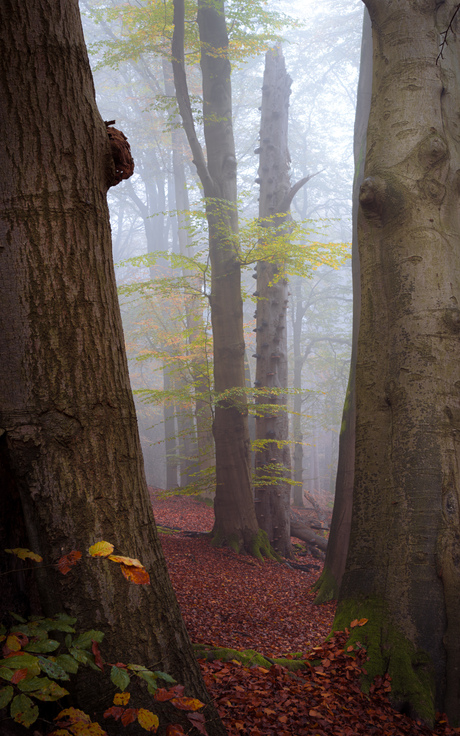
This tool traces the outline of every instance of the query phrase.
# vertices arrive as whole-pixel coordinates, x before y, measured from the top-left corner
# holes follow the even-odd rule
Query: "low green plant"
[[[104,712],[104,718],[114,718],[126,726],[136,721],[147,732],[155,733],[160,725],[159,717],[148,709],[129,706],[131,694],[127,691],[133,680],[141,681],[161,709],[161,704],[168,702],[185,713],[190,723],[206,736],[205,717],[198,712],[204,705],[201,701],[184,696],[184,687],[176,682],[169,674],[137,664],[104,663],[99,646],[104,638],[104,632],[92,629],[81,633],[76,629],[77,619],[62,613],[53,617],[35,616],[26,619],[12,612],[10,626],[0,625],[0,641],[3,657],[0,661],[0,711],[5,710],[14,721],[28,728],[35,723],[40,714],[39,702],[59,701],[70,693],[62,683],[68,683],[83,665],[103,674],[110,668],[110,680],[120,692],[115,693],[112,706]],[[63,710],[54,718],[56,727],[48,736],[107,736],[105,731],[83,711],[71,707]],[[112,554],[114,546],[107,542],[98,542],[87,550],[92,557],[107,557],[121,566],[123,573],[128,580],[137,584],[148,584],[148,573],[137,559]],[[74,550],[57,561],[57,567],[65,575],[83,556],[80,551]],[[41,562],[42,558],[28,549],[4,550],[21,558]],[[184,733],[180,724],[168,724],[166,736],[179,736]],[[59,638],[52,638],[53,632]]]

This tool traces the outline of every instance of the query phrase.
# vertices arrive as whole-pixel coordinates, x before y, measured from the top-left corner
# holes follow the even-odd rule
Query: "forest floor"
[[[316,606],[311,588],[321,572],[322,563],[296,545],[295,562],[311,569],[306,570],[294,569],[287,564],[268,561],[261,562],[228,549],[213,549],[205,536],[188,536],[187,532],[209,532],[213,524],[213,511],[203,503],[189,497],[177,496],[162,498],[152,489],[151,494],[154,513],[170,575],[189,634],[194,644],[205,645],[209,659],[199,659],[205,681],[230,736],[357,736],[375,734],[381,736],[409,735],[420,736],[460,734],[460,728],[451,728],[440,714],[435,729],[430,729],[391,708],[388,699],[391,683],[388,679],[375,682],[368,695],[361,692],[360,679],[365,663],[365,650],[348,652],[346,648],[346,634],[339,634],[325,642],[331,628],[335,607],[333,603]],[[241,651],[253,650],[267,657],[309,660],[306,668],[292,672],[280,665],[244,664],[234,656],[227,662],[208,653],[215,648],[228,648]]]

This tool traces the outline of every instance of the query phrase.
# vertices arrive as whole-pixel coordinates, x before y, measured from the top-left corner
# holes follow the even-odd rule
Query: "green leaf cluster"
[[[34,617],[27,620],[15,614],[10,613],[15,622],[8,631],[5,626],[0,626],[0,640],[17,648],[0,661],[0,680],[10,683],[0,689],[0,709],[10,706],[10,715],[16,722],[28,727],[34,723],[39,715],[39,709],[34,701],[57,701],[70,692],[55,681],[70,681],[70,674],[76,674],[81,663],[86,664],[97,670],[91,650],[93,640],[100,643],[104,635],[101,631],[91,630],[75,636],[75,618],[64,614],[59,614],[53,618]],[[65,645],[49,636],[51,631],[65,633]]]

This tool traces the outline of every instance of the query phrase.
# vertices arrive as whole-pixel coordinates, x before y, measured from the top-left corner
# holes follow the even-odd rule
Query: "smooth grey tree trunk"
[[[357,617],[370,620],[359,634],[367,640],[369,676],[388,671],[392,678],[392,699],[396,705],[432,724],[436,710],[446,712],[453,725],[460,723],[460,478],[460,409],[460,230],[459,213],[460,149],[460,65],[458,49],[458,17],[438,61],[440,33],[447,28],[458,3],[421,0],[366,0],[373,27],[373,90],[367,137],[365,177],[361,186],[358,231],[361,283],[361,314],[356,372],[356,434],[352,524],[349,550],[334,626],[341,628]]]

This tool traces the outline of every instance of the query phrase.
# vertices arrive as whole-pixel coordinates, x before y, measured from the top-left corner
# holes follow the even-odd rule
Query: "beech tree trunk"
[[[243,318],[240,269],[237,244],[238,225],[236,199],[236,161],[232,122],[231,69],[226,51],[228,43],[223,0],[199,0],[197,17],[202,48],[201,63],[203,90],[203,109],[206,159],[197,137],[188,93],[184,62],[184,0],[174,0],[173,68],[177,99],[184,127],[204,191],[209,232],[209,248],[211,267],[211,291],[210,300],[214,355],[214,386],[217,394],[225,394],[216,402],[213,426],[216,457],[216,480],[214,544],[229,545],[238,550],[244,549],[253,554],[271,554],[268,540],[258,526],[253,503],[249,457],[249,440],[245,386]]]
[[[353,326],[352,349],[349,379],[343,412],[339,443],[339,452],[334,503],[328,546],[323,572],[314,587],[317,592],[315,603],[319,604],[333,599],[337,599],[345,567],[349,542],[352,512],[355,450],[355,431],[356,415],[355,382],[358,334],[360,314],[360,278],[358,244],[358,228],[357,223],[360,187],[364,177],[367,127],[372,93],[372,42],[371,23],[367,9],[364,10],[363,31],[354,136],[354,152],[355,174],[353,186],[352,278],[353,282]]]
[[[266,408],[259,407],[256,417],[256,439],[262,443],[255,453],[256,490],[255,506],[259,526],[266,532],[273,547],[283,556],[291,556],[290,529],[290,479],[291,467],[287,405],[287,395],[281,393],[263,394],[255,401]],[[289,175],[290,161],[288,146],[288,116],[291,79],[286,71],[282,49],[276,48],[266,52],[262,92],[260,143],[260,162],[258,174],[260,185],[259,218],[267,228],[279,227],[289,211],[290,179]],[[286,278],[275,280],[283,265],[259,261],[257,267],[256,368],[256,389],[267,388],[286,389],[288,381],[287,325],[288,283]]]
[[[225,731],[206,693],[167,573],[148,498],[124,346],[111,253],[109,218],[106,201],[107,182],[115,172],[105,126],[98,113],[76,0],[42,0],[30,3],[10,0],[2,5],[0,76],[1,175],[0,186],[0,507],[15,508],[20,517],[2,519],[5,546],[23,528],[26,538],[16,540],[43,556],[45,563],[37,575],[41,607],[47,615],[63,610],[78,618],[79,628],[104,630],[103,653],[107,661],[151,663],[183,682],[187,692],[207,702],[207,732],[223,735]],[[151,584],[140,586],[127,582],[116,565],[83,555],[82,562],[64,577],[53,565],[66,551],[83,550],[102,538],[114,544],[117,553],[139,558],[150,573]],[[81,685],[82,708],[98,714],[112,699],[104,677],[88,677]]]
[[[432,724],[436,710],[446,712],[453,726],[460,722],[460,554],[459,489],[460,421],[459,398],[460,376],[460,225],[459,221],[460,137],[458,118],[460,86],[457,15],[439,60],[440,33],[448,28],[458,2],[427,0],[365,0],[373,25],[373,91],[367,138],[365,178],[361,187],[358,220],[362,299],[356,375],[356,446],[353,512],[349,552],[334,626],[341,628],[355,618],[370,619],[358,634],[368,640],[368,676],[388,671],[392,677],[391,696],[396,705]]]

